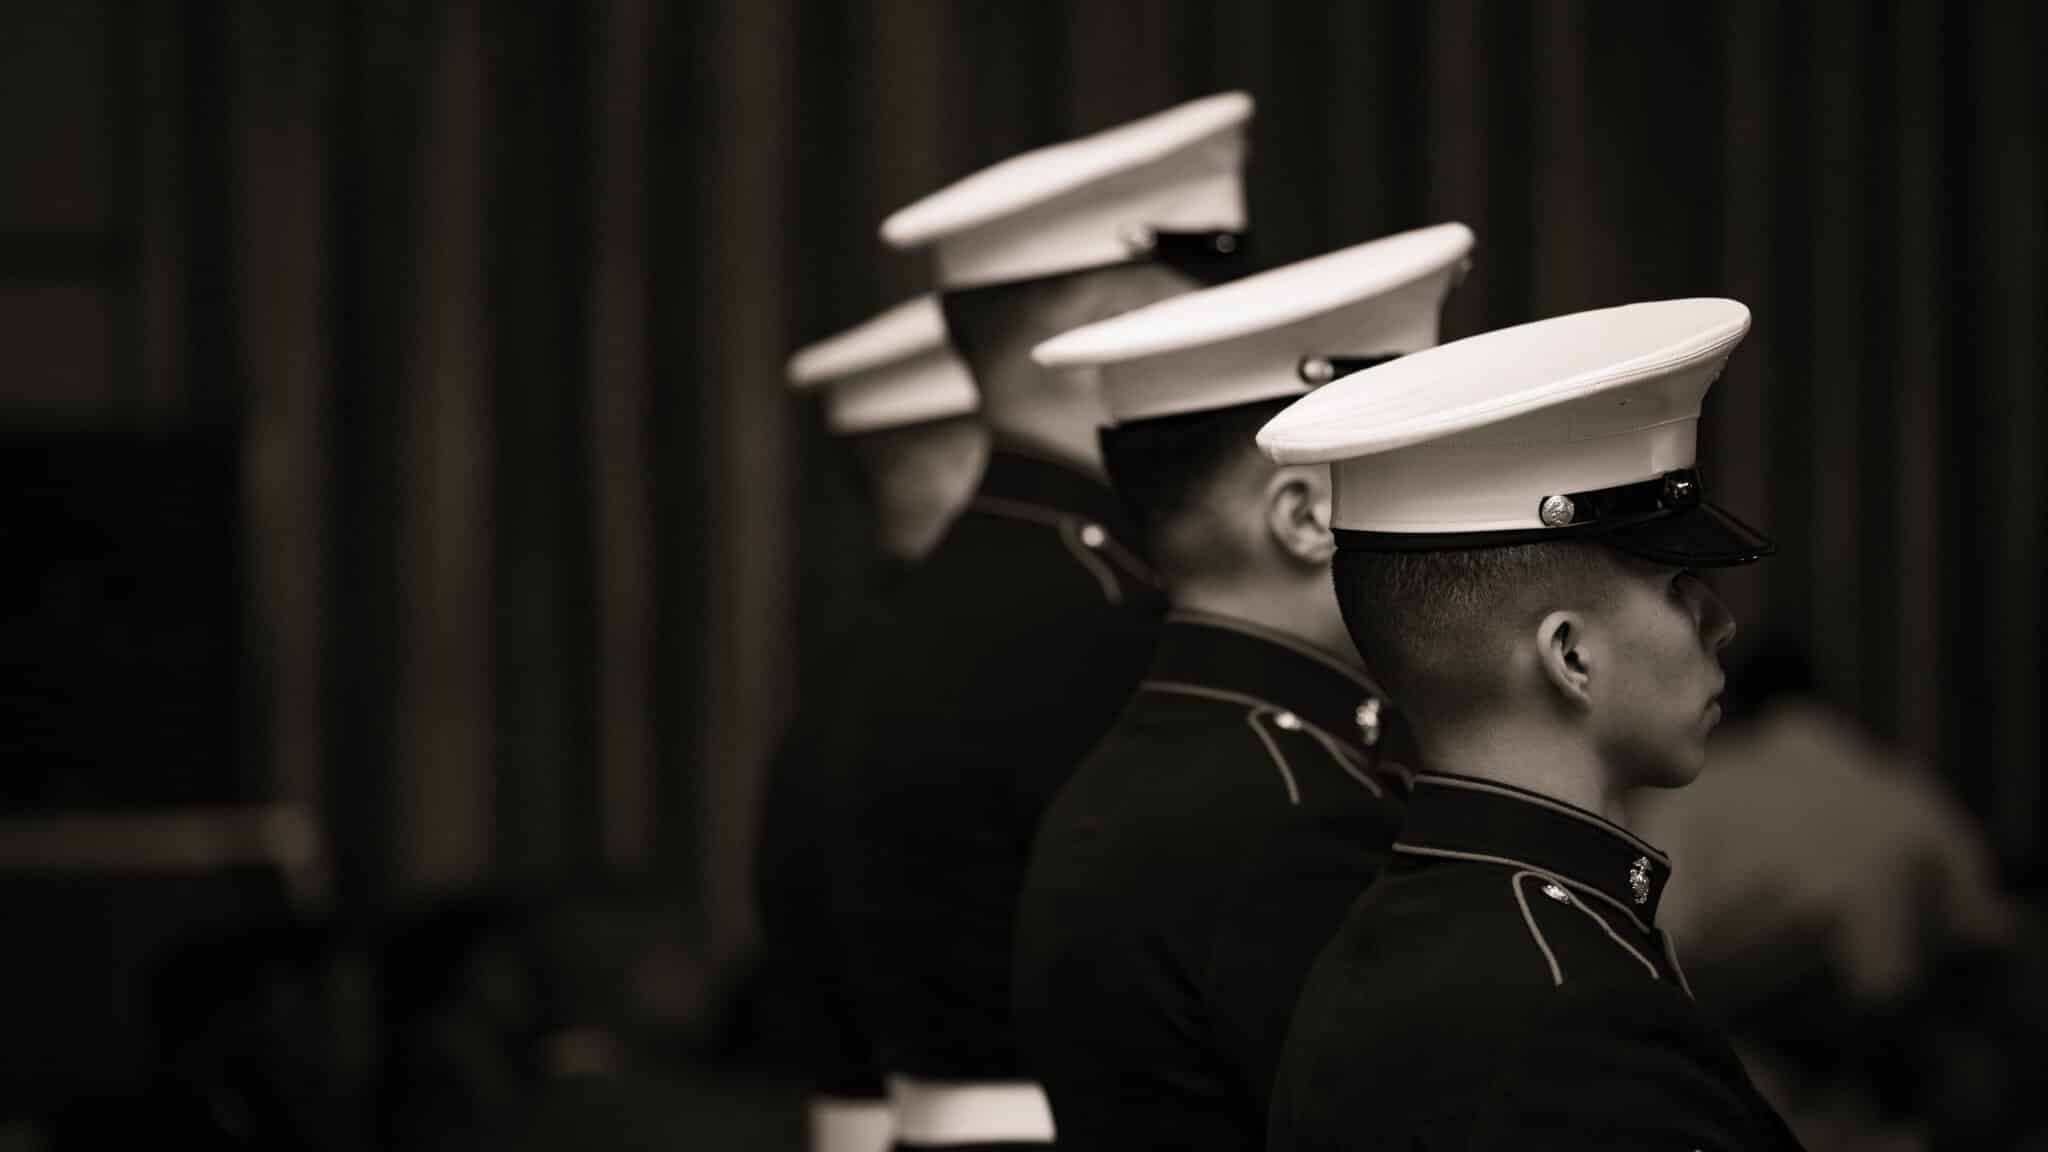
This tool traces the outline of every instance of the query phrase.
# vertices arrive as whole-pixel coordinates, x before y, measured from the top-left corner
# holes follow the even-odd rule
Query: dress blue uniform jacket
[[[1362,674],[1299,641],[1239,622],[1176,612],[1168,617],[1152,667],[1115,728],[1061,792],[1041,824],[1020,912],[1016,974],[1017,1020],[1032,1069],[1047,1087],[1062,1149],[1258,1150],[1263,1147],[1271,1077],[1297,992],[1310,964],[1383,860],[1398,825],[1405,787],[1399,775],[1381,766],[1378,698]]]
[[[1273,1152],[1348,1149],[1545,1149],[1725,1152],[1798,1148],[1797,1141],[1752,1084],[1733,1050],[1695,1004],[1667,937],[1654,926],[1658,900],[1671,871],[1667,858],[1620,827],[1576,808],[1529,792],[1463,777],[1423,775],[1416,779],[1404,825],[1386,870],[1353,908],[1303,985],[1276,1080],[1268,1142]]]
[[[859,1013],[853,992],[846,935],[830,896],[836,862],[830,850],[831,832],[841,807],[832,791],[850,735],[861,723],[843,651],[824,682],[820,700],[802,706],[770,769],[765,790],[756,864],[764,990],[772,1006],[766,1014],[776,1027],[777,1054],[800,1076],[808,1095],[880,1103],[886,1091],[873,1036]],[[864,619],[878,611],[886,591],[878,589]]]
[[[1010,967],[1016,901],[1038,816],[1125,704],[1150,659],[1164,605],[1144,565],[1131,551],[1120,504],[1105,483],[1069,467],[997,445],[974,500],[902,588],[860,655],[861,728],[837,790],[834,900],[853,952],[856,998],[890,1074],[937,1080],[1024,1080],[1011,1020]]]

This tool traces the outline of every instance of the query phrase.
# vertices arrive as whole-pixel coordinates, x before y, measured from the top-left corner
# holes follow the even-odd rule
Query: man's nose
[[[1730,610],[1714,591],[1703,582],[1697,582],[1701,602],[1700,609],[1701,634],[1709,652],[1718,654],[1730,643],[1737,633],[1738,625]]]

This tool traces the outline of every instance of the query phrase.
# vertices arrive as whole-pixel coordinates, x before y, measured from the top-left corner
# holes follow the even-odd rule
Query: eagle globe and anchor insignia
[[[1651,885],[1650,876],[1650,862],[1647,856],[1636,858],[1629,870],[1628,881],[1635,905],[1645,905],[1649,898]]]

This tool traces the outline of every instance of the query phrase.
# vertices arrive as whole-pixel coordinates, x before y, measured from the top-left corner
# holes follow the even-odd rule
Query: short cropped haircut
[[[1544,611],[1596,595],[1618,563],[1607,547],[1587,541],[1552,541],[1503,547],[1408,552],[1340,549],[1333,564],[1333,581],[1343,619],[1367,667],[1395,703],[1421,724],[1454,722],[1494,704],[1508,688],[1503,671],[1517,630],[1534,627]]]
[[[1171,537],[1176,526],[1199,508],[1230,469],[1258,456],[1255,433],[1293,400],[1293,396],[1218,409],[1139,421],[1103,430],[1101,437],[1105,465],[1112,485],[1129,510],[1152,556],[1171,566],[1177,558]]]

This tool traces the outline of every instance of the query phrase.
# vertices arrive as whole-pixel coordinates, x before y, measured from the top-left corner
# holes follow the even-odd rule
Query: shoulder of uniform
[[[1643,933],[1624,910],[1603,908],[1600,894],[1557,875],[1531,869],[1516,869],[1506,874],[1507,906],[1519,920],[1529,946],[1524,958],[1540,966],[1557,988],[1574,983],[1662,981],[1663,976],[1651,957]]]
[[[1043,539],[1056,556],[1094,582],[1107,603],[1123,604],[1139,589],[1157,589],[1157,578],[1128,540],[1121,539],[1111,526],[1087,516],[1036,503],[986,495],[977,497],[970,507],[981,515],[1020,526]]]
[[[1236,825],[1250,825],[1251,804],[1284,813],[1301,797],[1303,751],[1271,707],[1259,701],[1199,685],[1151,680],[1143,681],[1117,721],[1075,775],[1119,774],[1139,794],[1156,793],[1188,820],[1220,808],[1222,820]],[[1170,774],[1157,771],[1160,765],[1172,765]]]
[[[1302,745],[1308,723],[1287,709],[1259,701],[1246,701],[1240,705],[1243,727],[1257,743],[1257,750],[1264,752],[1290,807],[1298,805],[1303,794],[1303,755],[1308,750]]]
[[[1158,723],[1182,734],[1199,725],[1186,742],[1194,746],[1190,753],[1233,773],[1246,763],[1266,763],[1281,786],[1280,796],[1289,806],[1354,801],[1376,804],[1389,799],[1399,780],[1384,780],[1376,776],[1370,754],[1278,703],[1229,689],[1155,676],[1144,681],[1125,718],[1143,720],[1150,712],[1160,713]]]
[[[1657,982],[1659,975],[1643,945],[1631,938],[1634,929],[1615,926],[1593,909],[1594,901],[1562,878],[1540,870],[1481,862],[1446,861],[1426,869],[1397,871],[1376,882],[1362,905],[1371,938],[1404,942],[1395,967],[1412,977],[1435,982],[1476,1015],[1503,1014],[1503,1027],[1562,990]]]

